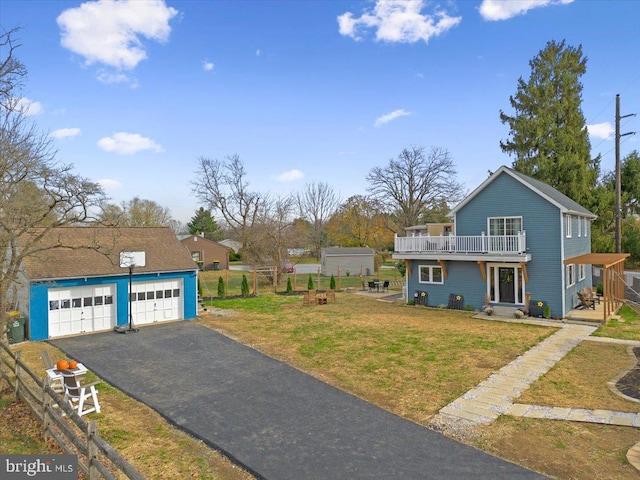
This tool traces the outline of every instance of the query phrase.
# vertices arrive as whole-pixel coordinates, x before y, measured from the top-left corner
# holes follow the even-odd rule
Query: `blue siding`
[[[487,233],[487,217],[521,216],[526,235],[527,253],[531,254],[532,260],[526,264],[529,281],[526,286],[526,292],[531,293],[533,300],[542,300],[549,304],[552,316],[563,316],[563,283],[562,244],[561,240],[562,230],[562,220],[559,208],[549,202],[530,189],[507,174],[501,174],[456,214],[456,235],[478,235],[483,231]]]
[[[408,295],[410,300],[414,298],[414,291],[428,291],[428,306],[447,305],[450,293],[463,295],[465,307],[468,303],[474,309],[481,309],[486,291],[486,283],[482,278],[479,266],[476,262],[447,261],[445,265],[448,275],[443,284],[435,284],[419,283],[419,266],[428,265],[440,266],[437,262],[412,260],[410,264],[411,276],[408,280]]]
[[[567,259],[580,255],[591,253],[591,239],[590,234],[591,230],[589,221],[587,221],[588,226],[586,233],[584,228],[578,229],[579,221],[584,227],[584,221],[579,216],[571,215],[572,236],[564,239],[564,258]],[[565,314],[580,303],[577,294],[580,291],[586,286],[591,286],[591,265],[585,265],[585,278],[580,281],[579,274],[579,265],[575,265],[575,283],[573,286],[566,288],[565,293],[566,297]]]
[[[48,325],[48,289],[53,288],[60,288],[112,284],[116,285],[115,299],[116,307],[116,321],[118,325],[128,325],[128,303],[129,275],[114,277],[105,277],[56,280],[55,282],[32,283],[30,289],[29,339],[34,340],[44,340],[49,338]],[[139,282],[165,280],[179,278],[183,278],[183,300],[184,306],[183,319],[194,319],[197,315],[197,276],[195,271],[180,272],[133,275],[133,283]]]

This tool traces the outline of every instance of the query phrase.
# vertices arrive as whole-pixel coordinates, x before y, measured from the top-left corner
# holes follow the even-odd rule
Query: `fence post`
[[[339,290],[340,290],[340,278],[341,276],[340,271],[340,267],[338,264],[337,269],[337,285],[336,289]]]
[[[317,288],[320,289],[321,289],[320,284],[320,274],[321,270],[319,266],[317,272]]]
[[[18,361],[21,360],[21,353],[22,353],[20,350],[16,351],[15,362],[14,372],[15,374],[15,386],[14,390],[15,400],[18,401],[19,399],[19,395],[20,373],[20,366],[18,365]]]
[[[49,436],[48,432],[49,430],[49,423],[50,423],[48,410],[51,405],[51,398],[47,391],[46,392],[46,387],[50,385],[50,380],[47,374],[43,379],[42,395],[43,417],[43,438],[46,440]]]
[[[97,429],[95,421],[90,421],[92,422],[88,422],[87,431],[87,458],[89,474],[89,480],[99,479],[99,472],[95,466],[95,462],[97,459],[98,449],[94,442],[94,439],[97,432]]]

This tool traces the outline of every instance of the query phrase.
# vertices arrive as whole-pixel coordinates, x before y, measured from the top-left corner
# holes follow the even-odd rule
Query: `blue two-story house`
[[[529,299],[549,306],[551,317],[563,317],[580,303],[577,294],[584,286],[591,286],[591,264],[566,262],[591,252],[591,223],[597,216],[547,184],[504,166],[489,177],[449,213],[454,221],[454,235],[440,236],[417,235],[395,238],[394,259],[404,259],[407,267],[407,285],[408,299],[412,301],[415,292],[425,292],[430,306],[447,305],[451,294],[473,309],[479,309],[486,304],[519,307],[528,305]]]

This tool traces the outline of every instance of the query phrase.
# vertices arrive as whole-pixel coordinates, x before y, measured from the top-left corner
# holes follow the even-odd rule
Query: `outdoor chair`
[[[304,291],[303,301],[303,305],[311,305],[316,302],[315,301],[315,290],[312,291],[310,290],[305,292]]]
[[[61,371],[64,383],[64,401],[68,403],[77,413],[80,416],[93,412],[100,413],[100,407],[97,396],[97,391],[95,387],[100,381],[82,385],[81,380],[78,376],[68,371]]]
[[[55,368],[55,366],[51,360],[47,350],[43,350],[39,353],[42,360],[46,370]],[[55,392],[59,393],[63,393],[64,389],[64,385],[62,379],[57,379],[51,382],[51,387]]]
[[[368,283],[369,293],[371,293],[378,289],[374,281],[369,281]]]
[[[600,297],[596,295],[593,291],[591,287],[585,286],[583,289],[583,293],[586,299],[591,300],[598,304],[600,304]]]
[[[592,300],[586,298],[584,294],[577,292],[577,295],[580,301],[580,305],[577,307],[580,309],[585,309],[590,308],[595,310],[595,302]]]
[[[335,303],[336,299],[335,294],[335,290],[331,289],[329,289],[328,291],[327,289],[326,296],[327,302],[334,303]]]
[[[383,292],[388,292],[389,290],[389,284],[390,284],[389,280],[385,280],[382,285],[381,287]]]

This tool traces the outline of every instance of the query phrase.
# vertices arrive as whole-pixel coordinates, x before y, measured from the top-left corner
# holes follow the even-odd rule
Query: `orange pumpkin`
[[[57,371],[58,370],[65,370],[69,368],[69,364],[67,361],[67,360],[62,359],[64,360],[59,360],[56,364]]]
[[[69,360],[69,364],[68,368],[71,369],[76,369],[77,367],[77,362],[75,360],[71,360],[70,362]]]

